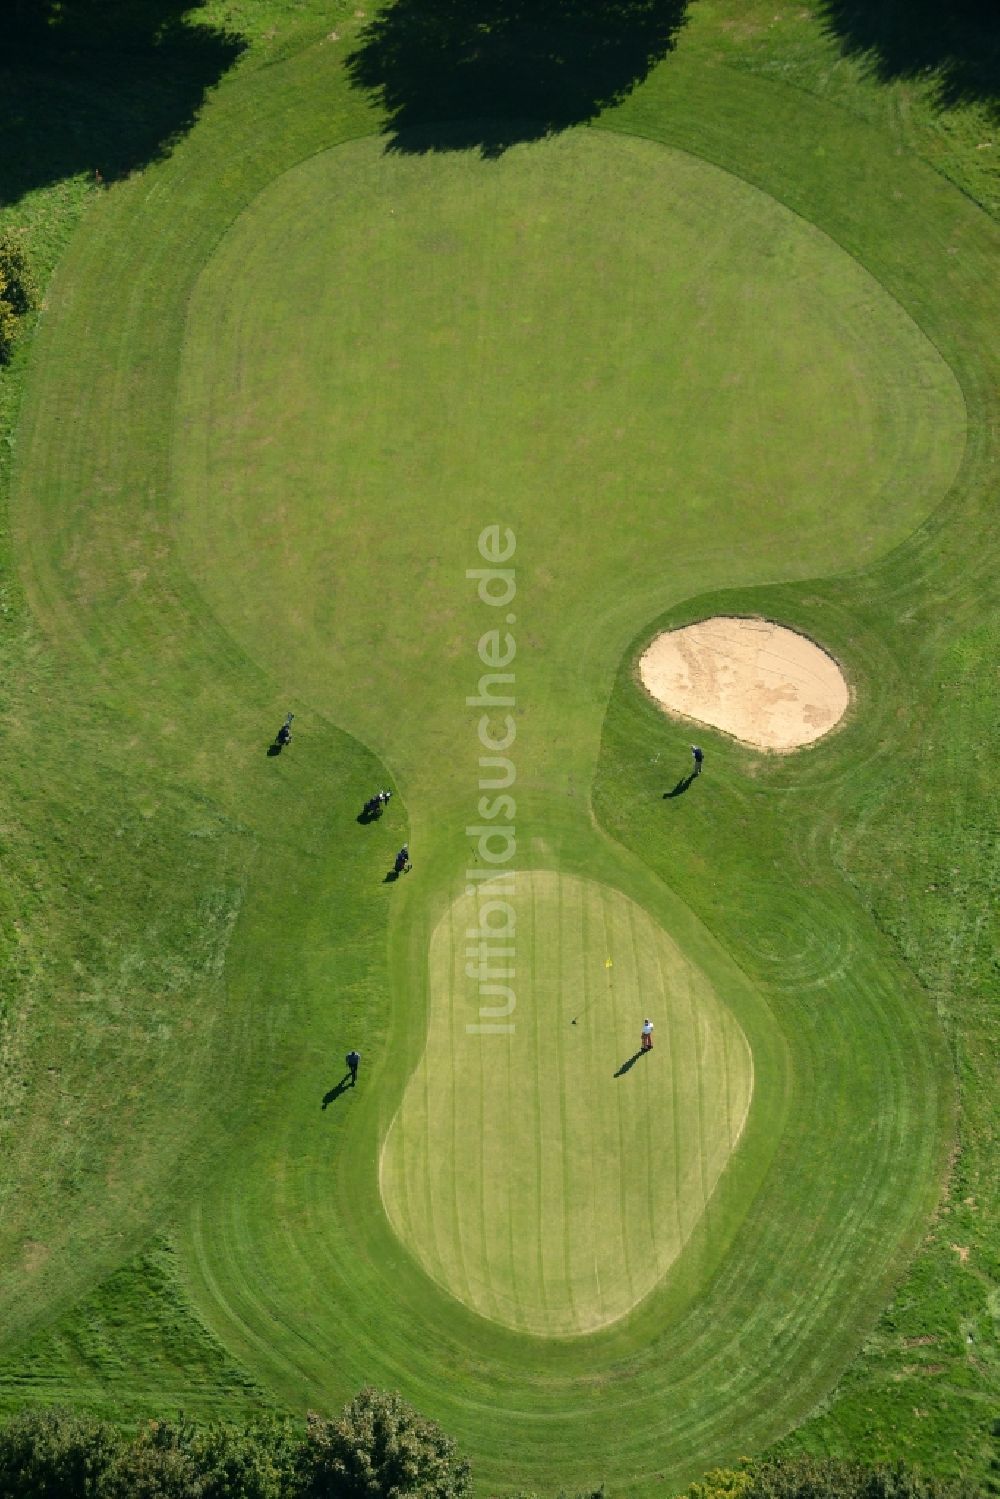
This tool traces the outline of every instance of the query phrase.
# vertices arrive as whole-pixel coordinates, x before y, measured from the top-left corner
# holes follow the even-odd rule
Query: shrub
[[[100,1499],[195,1499],[200,1494],[197,1466],[191,1451],[193,1432],[187,1426],[166,1422],[152,1421],[142,1429],[134,1441],[121,1449],[115,1461],[104,1475],[99,1492]]]
[[[200,1476],[200,1499],[284,1499],[294,1493],[302,1437],[296,1435],[288,1425],[276,1423],[249,1427],[215,1426],[201,1433],[197,1439],[195,1454]]]
[[[294,1491],[301,1440],[293,1436],[288,1427],[276,1424],[241,1427],[222,1423],[204,1429],[182,1422],[151,1422],[128,1447],[124,1448],[103,1479],[98,1499],[284,1499]]]
[[[433,1422],[416,1413],[398,1394],[365,1389],[354,1399],[335,1423],[310,1414],[303,1460],[303,1492],[311,1499],[396,1499],[411,1495],[416,1499],[463,1499],[470,1487],[470,1464],[457,1456],[454,1442]]]
[[[901,1463],[888,1466],[806,1457],[773,1459],[749,1464],[749,1480],[741,1499],[974,1499],[976,1491],[964,1483],[928,1478]]]
[[[751,1480],[748,1463],[744,1460],[739,1468],[731,1469],[718,1468],[708,1471],[700,1481],[691,1484],[686,1492],[686,1499],[743,1499]]]
[[[23,247],[18,237],[9,233],[0,237],[0,363],[7,363],[18,331],[18,321],[37,303],[37,291]]]
[[[466,1499],[471,1470],[439,1427],[413,1410],[397,1395],[364,1389],[335,1422],[311,1415],[305,1433],[288,1422],[275,1421],[239,1426],[223,1423],[203,1428],[184,1420],[147,1422],[131,1440],[105,1422],[57,1410],[25,1413],[0,1424],[0,1499],[322,1499]]]
[[[105,1476],[121,1451],[122,1439],[114,1428],[103,1422],[57,1409],[23,1412],[4,1422],[0,1429],[0,1499],[97,1499]]]

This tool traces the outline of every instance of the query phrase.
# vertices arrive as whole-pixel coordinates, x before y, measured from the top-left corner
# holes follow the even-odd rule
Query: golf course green
[[[420,836],[467,809],[476,743],[466,702],[478,677],[476,640],[491,623],[464,573],[480,565],[478,534],[489,522],[513,529],[517,576],[518,785],[545,790],[591,779],[609,679],[630,639],[659,609],[701,587],[816,575],[862,564],[904,537],[947,489],[963,453],[965,412],[956,380],[928,339],[867,272],[820,232],[732,175],[651,142],[586,130],[510,151],[497,163],[468,154],[387,157],[375,138],[312,157],[267,188],[228,230],[194,287],[186,321],[172,451],[177,529],[186,571],[225,630],[269,671],[293,677],[313,703],[373,747],[399,778]],[[367,688],[388,673],[405,684],[405,697]]]
[[[625,1314],[652,1290],[688,1241],[743,1130],[752,1090],[752,1063],[745,1037],[704,978],[638,906],[606,887],[545,871],[526,873],[490,915],[511,916],[501,945],[510,957],[510,981],[496,994],[487,1023],[480,1021],[480,987],[467,971],[468,934],[482,930],[478,893],[461,896],[434,930],[429,955],[430,1016],[427,1045],[385,1143],[381,1167],[382,1193],[391,1223],[433,1278],[473,1309],[515,1328],[545,1336],[591,1331]],[[637,1055],[636,1020],[644,1009],[662,1017],[650,1056]],[[619,1057],[621,1079],[641,1060],[644,1074],[613,1092],[608,1087],[609,1059]],[[664,1087],[653,1064],[669,1067],[669,1085]]]
[[[163,1400],[207,1412],[335,1410],[364,1383],[398,1389],[469,1452],[481,1490],[673,1492],[701,1471],[778,1441],[818,1409],[854,1358],[927,1229],[955,1141],[955,1065],[938,1015],[857,870],[898,857],[878,818],[933,785],[905,755],[942,744],[938,659],[977,624],[990,564],[982,528],[997,436],[987,417],[996,375],[1000,229],[974,203],[873,124],[805,92],[680,51],[596,121],[503,150],[387,148],[373,103],[350,87],[338,34],[223,86],[165,158],[96,197],[54,273],[34,340],[11,471],[13,556],[37,637],[25,645],[32,749],[10,771],[37,829],[26,846],[50,936],[22,943],[52,984],[24,1034],[35,1084],[9,1117],[0,1384],[28,1348],[47,1390],[145,1415]],[[792,755],[769,754],[663,715],[637,682],[637,660],[656,632],[719,614],[764,616],[811,636],[841,664],[852,700],[839,731]],[[166,1333],[141,1297],[113,1303],[96,1365],[60,1327],[153,1242],[169,1247]],[[394,793],[380,818],[358,816],[381,786]],[[341,1077],[351,1047],[362,1054],[356,1087]],[[705,773],[690,778],[692,736],[705,748]],[[292,711],[292,744],[271,744]],[[636,1056],[647,1015],[656,1044]]]

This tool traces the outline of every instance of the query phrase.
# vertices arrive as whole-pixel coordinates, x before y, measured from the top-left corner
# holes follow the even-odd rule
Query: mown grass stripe
[[[484,1037],[493,1047],[493,1073],[454,1066],[455,993],[466,985],[453,951],[453,933],[474,921],[475,898],[460,896],[431,939],[431,976],[444,976],[451,989],[433,990],[428,1045],[417,1071],[436,1081],[433,1094],[414,1078],[386,1143],[382,1190],[398,1233],[406,1234],[406,1219],[394,1211],[398,1131],[421,1140],[421,1148],[438,1162],[442,1190],[453,1207],[453,1232],[462,1234],[462,1266],[440,1244],[448,1216],[441,1214],[432,1228],[410,1221],[415,1232],[404,1240],[433,1273],[442,1273],[451,1292],[482,1313],[491,1310],[480,1288],[489,1280],[500,1321],[529,1331],[564,1336],[621,1317],[654,1286],[704,1211],[704,1163],[691,1159],[680,1176],[681,1190],[694,1195],[682,1214],[682,1231],[659,1253],[658,1236],[678,1209],[662,1182],[653,1142],[671,1104],[668,1090],[652,1082],[649,1058],[614,1077],[624,1037],[636,1027],[646,999],[644,974],[658,971],[657,947],[668,942],[643,911],[614,889],[545,871],[526,873],[517,935],[520,1027],[512,1037]],[[480,1112],[485,1136],[503,1141],[503,1159],[485,1160],[480,1180],[471,1186],[454,1124]],[[492,1265],[489,1240],[474,1242],[467,1230],[482,1220],[481,1191],[515,1227],[507,1273]],[[695,1087],[686,1074],[698,1059],[695,1029],[718,1002],[702,980],[698,1002],[676,1027],[675,1049],[683,1053],[680,1089]],[[579,950],[580,996],[563,992],[558,929],[570,913],[586,934]],[[670,1144],[676,1158],[706,1149],[693,1118]],[[717,1178],[728,1154],[725,1102],[712,1124],[718,1138],[711,1166]],[[577,1199],[591,1203],[592,1233],[576,1240]],[[427,1114],[408,1117],[409,1098],[426,1098]],[[572,1279],[564,1275],[567,1236],[574,1236]],[[719,1067],[719,1056],[705,1056],[703,1065]],[[523,1098],[525,1075],[534,1101]],[[737,1084],[746,1093],[746,1075]]]
[[[571,960],[572,940],[569,930],[572,908],[567,909],[566,891],[560,883],[557,894],[557,908],[550,938],[555,948],[555,971],[563,987],[560,1006],[554,1020],[556,1030],[554,1060],[558,1075],[557,1103],[559,1141],[563,1142],[569,1138],[569,1108],[567,1066],[567,1050],[573,1039],[571,1034],[579,997]],[[574,1265],[574,1256],[593,1243],[581,1221],[580,1202],[581,1193],[572,1172],[572,1163],[569,1153],[560,1146],[561,1187],[564,1223],[561,1238],[562,1256],[561,1260],[562,1278],[573,1328],[578,1331],[581,1325],[576,1300]]]

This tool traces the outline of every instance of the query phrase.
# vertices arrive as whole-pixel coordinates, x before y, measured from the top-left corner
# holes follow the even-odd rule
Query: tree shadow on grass
[[[206,95],[244,50],[244,41],[232,32],[193,22],[193,0],[7,0],[3,12],[0,58],[0,116],[3,120],[3,148],[0,152],[0,202],[11,205],[32,190],[83,173],[109,182],[163,155],[192,126]]]
[[[820,17],[828,33],[837,39],[845,55],[865,60],[871,72],[880,82],[924,78],[932,83],[937,104],[944,109],[962,103],[983,102],[1000,112],[1000,13],[994,0],[952,0],[947,5],[940,0],[821,0]]]
[[[688,0],[391,0],[363,30],[347,64],[353,86],[374,95],[386,112],[390,149],[411,152],[477,148],[485,158],[500,157],[510,146],[579,124],[625,98],[672,49],[686,16]]]

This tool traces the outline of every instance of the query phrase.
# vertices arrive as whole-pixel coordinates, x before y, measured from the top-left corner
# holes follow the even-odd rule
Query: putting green
[[[752,1055],[742,1031],[707,979],[639,905],[606,885],[550,871],[533,871],[459,897],[434,929],[429,958],[430,1013],[427,1046],[386,1141],[381,1168],[382,1195],[393,1227],[436,1281],[475,1310],[517,1329],[548,1336],[587,1332],[621,1317],[648,1293],[676,1259],[703,1212],[744,1126],[752,1089]],[[636,1059],[638,1027],[645,1012],[655,1019],[655,1050]]]
[[[483,611],[466,579],[481,527],[498,519],[517,533],[521,648],[516,667],[523,723],[519,768],[547,779],[592,772],[606,691],[627,642],[658,610],[704,586],[814,575],[858,565],[905,536],[947,488],[963,451],[964,405],[953,375],[921,331],[868,273],[822,233],[759,191],[702,161],[646,141],[581,130],[486,163],[470,155],[386,156],[379,140],[356,141],[301,163],[262,192],[226,235],[194,288],[187,325],[174,443],[175,505],[187,566],[217,617],[251,655],[387,757],[409,797],[448,801],[447,780],[468,778],[450,747],[469,737],[467,697]],[[578,711],[580,687],[595,692],[594,711]]]

